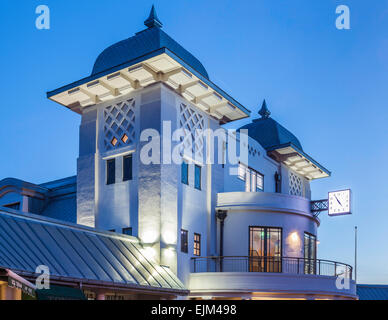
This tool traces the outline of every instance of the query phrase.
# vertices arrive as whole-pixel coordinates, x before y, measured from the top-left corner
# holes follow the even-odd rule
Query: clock
[[[348,189],[347,190],[343,190],[339,191],[329,192],[328,199],[328,214],[332,216],[336,215],[340,215],[351,214],[351,191],[352,190]]]

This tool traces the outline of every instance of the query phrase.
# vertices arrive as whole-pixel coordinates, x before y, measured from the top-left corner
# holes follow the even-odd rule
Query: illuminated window
[[[127,142],[129,139],[127,135],[125,134],[124,134],[121,139],[123,143],[127,143]]]
[[[201,190],[201,166],[197,165],[195,165],[195,188],[199,190]]]
[[[250,232],[249,237],[249,256],[251,257],[250,262],[250,271],[257,272],[282,272],[282,229],[273,227],[252,227],[248,228]]]
[[[132,155],[127,155],[123,157],[123,181],[133,180],[132,179]]]
[[[106,171],[107,176],[106,183],[107,185],[114,184],[115,182],[115,159],[109,159],[111,160],[107,160]]]
[[[201,235],[196,233],[194,233],[194,252],[193,252],[195,256],[200,256],[201,254]]]
[[[238,178],[242,180],[245,180],[246,166],[241,163],[239,163],[238,172]]]
[[[181,167],[181,182],[187,185],[189,184],[188,181],[188,164],[184,161],[183,160]]]
[[[188,231],[183,229],[181,229],[181,252],[186,253],[188,253]]]
[[[244,181],[245,181],[245,191],[247,192],[251,192],[264,191],[264,177],[262,174],[255,170],[241,163],[239,163],[238,172],[238,178]]]
[[[316,236],[313,235],[309,233],[305,232],[304,235],[304,252],[305,264],[304,262],[305,269],[305,273],[308,274],[315,274],[315,268],[316,262],[315,264],[316,256],[316,246],[317,242],[316,240]]]
[[[256,182],[257,180],[256,186],[257,190],[262,191],[264,191],[264,176],[261,174],[257,172],[256,173],[257,177]]]
[[[116,146],[116,145],[118,142],[118,140],[114,137],[111,141],[112,146]]]

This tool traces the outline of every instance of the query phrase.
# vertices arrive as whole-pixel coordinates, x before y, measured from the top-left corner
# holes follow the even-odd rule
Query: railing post
[[[318,275],[321,275],[321,260],[318,260],[319,271]]]
[[[298,268],[297,266],[297,274],[299,274],[299,270],[300,258],[297,258],[297,262],[298,260],[297,264]]]
[[[193,262],[193,270],[195,274],[196,272],[196,260],[194,257]]]
[[[337,274],[337,271],[336,273],[337,269],[337,262],[334,262],[334,269],[335,267],[334,271],[334,275],[336,278]]]

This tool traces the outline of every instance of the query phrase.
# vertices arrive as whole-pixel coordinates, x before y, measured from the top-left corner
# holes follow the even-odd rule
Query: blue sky
[[[0,4],[2,39],[0,58],[2,104],[0,110],[0,142],[2,153],[0,160],[0,178],[11,176],[38,183],[75,174],[78,151],[78,131],[80,116],[46,99],[46,92],[89,75],[98,54],[109,45],[126,38],[143,29],[143,23],[153,2],[164,25],[164,30],[198,58],[204,65],[213,81],[252,111],[254,116],[265,97],[273,117],[298,137],[307,153],[333,172],[331,178],[312,182],[313,199],[327,198],[327,191],[351,187],[353,193],[353,215],[333,218],[321,213],[318,257],[354,264],[354,225],[359,226],[359,251],[358,278],[360,283],[388,283],[388,200],[388,172],[384,164],[388,156],[388,89],[388,0],[330,0],[190,1],[186,0],[136,1],[125,0],[67,1],[48,0],[42,1],[3,0]],[[51,11],[51,30],[37,30],[35,26],[35,8],[42,3],[48,5]],[[351,13],[351,30],[335,29],[336,7],[342,4],[348,5]],[[238,128],[245,120],[234,124]]]

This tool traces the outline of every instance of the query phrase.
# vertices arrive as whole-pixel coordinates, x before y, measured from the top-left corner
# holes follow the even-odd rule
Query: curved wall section
[[[250,239],[249,230],[250,227],[272,227],[281,228],[282,246],[282,255],[285,257],[304,257],[303,244],[305,232],[316,235],[319,222],[310,212],[310,201],[304,198],[295,196],[273,193],[256,193],[234,192],[230,193],[222,193],[218,194],[217,210],[227,210],[227,216],[224,223],[223,256],[248,256]]]

